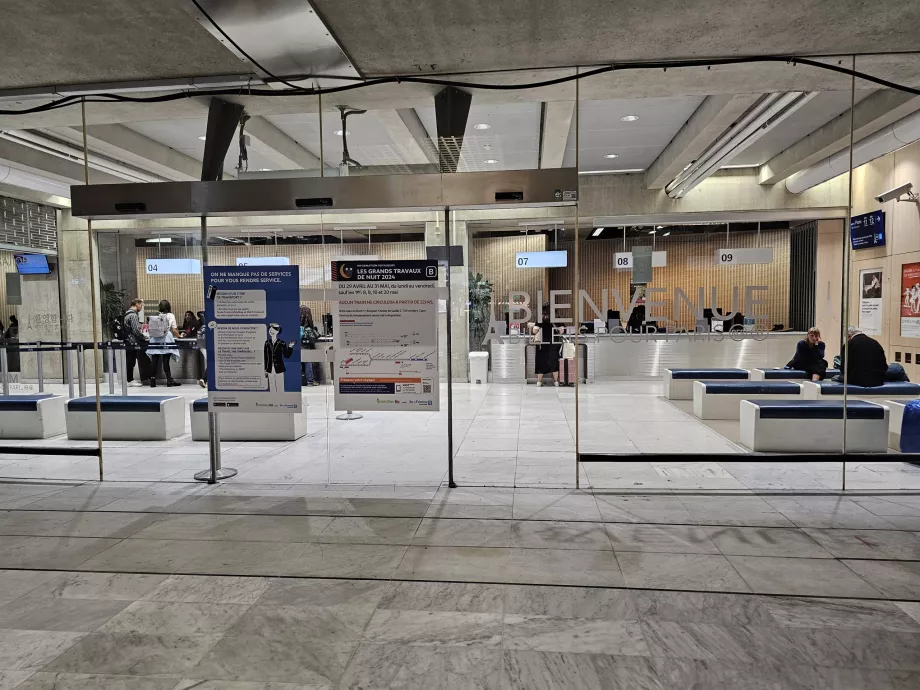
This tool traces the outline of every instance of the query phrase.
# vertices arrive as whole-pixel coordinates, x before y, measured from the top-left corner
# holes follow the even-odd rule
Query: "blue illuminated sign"
[[[883,210],[878,210],[869,213],[853,216],[850,223],[851,241],[852,250],[885,246],[886,242],[884,225],[885,215]]]

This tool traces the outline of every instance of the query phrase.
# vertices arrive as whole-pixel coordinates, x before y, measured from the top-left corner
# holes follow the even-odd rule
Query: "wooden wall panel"
[[[532,300],[536,300],[538,290],[547,293],[547,269],[518,269],[515,262],[517,252],[530,251],[546,251],[546,235],[522,235],[493,238],[474,238],[470,244],[470,269],[474,274],[480,273],[493,284],[493,315],[498,319],[504,315],[508,302],[508,297],[511,291],[523,291],[528,293]]]
[[[758,239],[757,233],[732,233],[729,240],[722,234],[690,234],[655,238],[655,251],[668,251],[667,266],[653,269],[653,280],[649,287],[663,288],[668,291],[664,297],[670,305],[674,288],[680,288],[695,302],[700,287],[704,287],[705,305],[709,306],[711,288],[716,287],[719,308],[731,309],[732,287],[738,287],[738,300],[743,302],[745,286],[762,285],[769,289],[765,292],[757,293],[757,297],[768,301],[761,308],[773,324],[784,324],[789,320],[789,231],[764,231]],[[651,245],[650,237],[624,240],[620,239],[584,240],[579,249],[580,289],[586,290],[591,299],[601,308],[602,290],[607,289],[610,295],[610,309],[617,309],[611,293],[617,289],[627,309],[632,269],[616,269],[614,265],[616,252],[631,251],[633,246]],[[721,248],[745,248],[771,245],[774,249],[774,263],[762,265],[719,266],[714,265],[715,252]],[[571,265],[565,269],[550,269],[549,281],[552,290],[573,290],[574,271]],[[682,303],[678,328],[692,328],[695,320],[688,306]],[[656,313],[666,313],[666,308],[659,308]],[[570,257],[573,248],[569,242]]]

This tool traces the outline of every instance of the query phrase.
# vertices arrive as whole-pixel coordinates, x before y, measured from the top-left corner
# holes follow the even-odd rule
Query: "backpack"
[[[112,334],[114,340],[124,341],[128,338],[129,331],[125,324],[125,320],[129,311],[135,311],[132,309],[126,311],[121,317],[121,318],[113,320],[112,325]]]
[[[301,328],[301,345],[303,348],[312,349],[313,345],[318,341],[319,333],[315,327],[305,326]]]
[[[164,314],[159,314],[150,317],[148,321],[148,334],[152,337],[165,337],[169,331],[169,322],[167,316]]]

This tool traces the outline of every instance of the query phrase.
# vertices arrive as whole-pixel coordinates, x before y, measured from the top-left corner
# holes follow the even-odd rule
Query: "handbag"
[[[575,343],[567,341],[562,344],[562,358],[567,360],[571,360],[575,359],[576,355]]]
[[[542,328],[536,326],[530,337],[530,343],[534,345],[542,345]]]

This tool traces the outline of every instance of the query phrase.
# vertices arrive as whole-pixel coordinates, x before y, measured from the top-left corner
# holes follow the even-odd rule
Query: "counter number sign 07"
[[[522,257],[518,257],[517,260],[517,265],[520,266],[527,266],[528,264],[529,257],[524,256]]]

